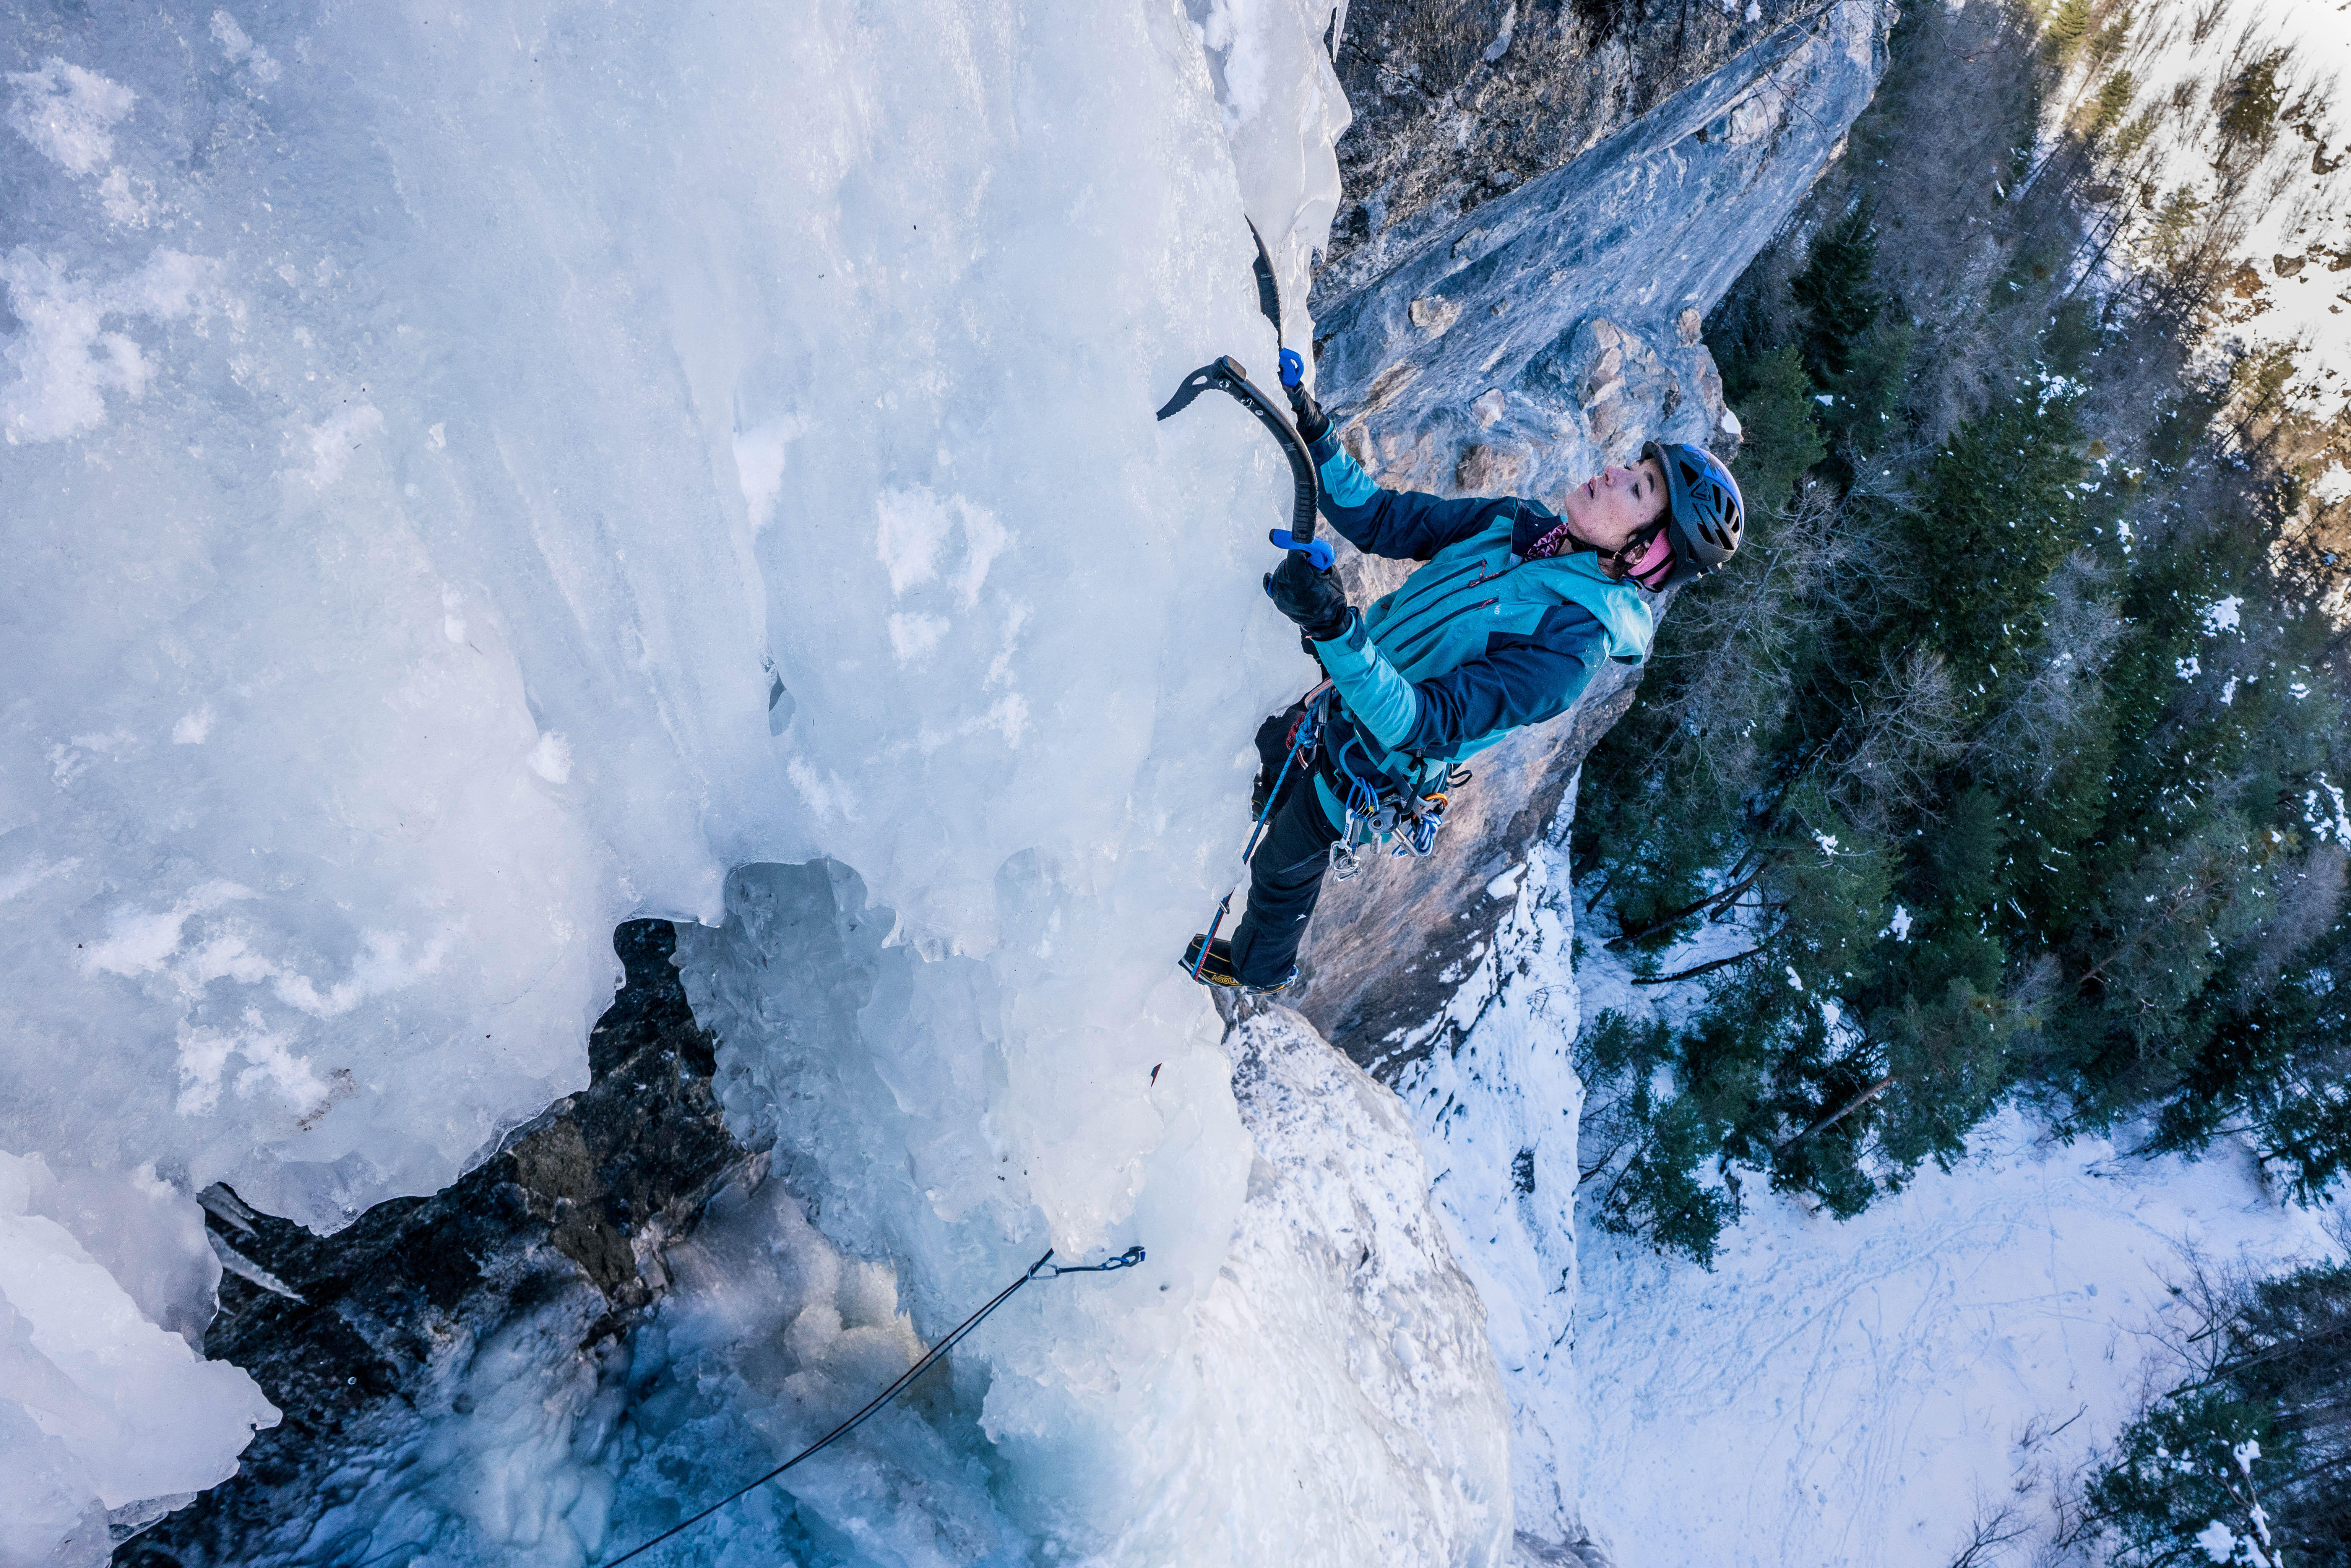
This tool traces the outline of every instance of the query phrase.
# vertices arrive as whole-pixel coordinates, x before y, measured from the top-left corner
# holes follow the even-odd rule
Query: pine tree
[[[1852,345],[1875,321],[1886,300],[1874,281],[1876,245],[1872,209],[1865,201],[1822,230],[1813,239],[1806,268],[1792,280],[1791,294],[1808,314],[1811,327],[1803,340],[1804,363],[1814,378],[1825,386],[1852,369]]]
[[[2114,1560],[2135,1568],[2265,1563],[2291,1568],[2343,1568],[2351,1563],[2351,1267],[2319,1264],[2252,1283],[2194,1275],[2189,1300],[2205,1321],[2186,1342],[2199,1358],[2186,1380],[2153,1402],[2125,1429],[2116,1452],[2086,1490],[2090,1520],[2115,1542]]]
[[[2059,561],[2078,544],[2084,533],[2076,489],[2082,472],[2071,393],[2046,389],[2006,396],[1983,415],[1966,423],[1942,445],[1929,466],[1920,504],[1905,517],[1909,539],[1924,558],[1950,565],[1934,597],[1919,612],[1923,632],[1951,663],[1963,688],[1987,693],[2004,656],[2014,668],[2040,622],[2032,611]]]
[[[2043,24],[2042,31],[2043,45],[2052,58],[2061,62],[2069,57],[2088,32],[2095,15],[2094,0],[2062,0]]]
[[[1777,515],[1788,503],[1802,476],[1828,455],[1816,421],[1815,388],[1796,349],[1783,346],[1750,361],[1735,361],[1725,367],[1726,397],[1740,412],[1743,436],[1733,466],[1750,508],[1760,508],[1766,517]]]
[[[2094,141],[2122,121],[2122,118],[2128,110],[2137,91],[2137,81],[2128,70],[2118,70],[2112,74],[2101,88],[2086,134]]]

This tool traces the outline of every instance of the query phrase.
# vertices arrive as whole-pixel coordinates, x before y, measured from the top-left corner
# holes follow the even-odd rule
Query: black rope
[[[1051,1249],[1020,1276],[942,1339],[930,1351],[860,1410],[813,1444],[774,1469],[657,1536],[600,1566],[613,1568],[674,1537],[849,1434],[910,1385],[1007,1300],[1031,1280],[1087,1272],[1105,1272],[1132,1268],[1145,1260],[1144,1248],[1136,1244],[1117,1257],[1097,1265],[1059,1266],[1050,1264]]]

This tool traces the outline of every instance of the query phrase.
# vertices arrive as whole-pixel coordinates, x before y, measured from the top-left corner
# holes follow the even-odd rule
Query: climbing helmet
[[[1671,565],[1657,561],[1652,570],[1629,573],[1653,591],[1695,580],[1722,568],[1737,551],[1743,535],[1744,507],[1739,486],[1725,465],[1704,448],[1687,444],[1651,444],[1644,445],[1643,457],[1656,459],[1664,472],[1668,501],[1663,533],[1671,549]],[[1643,551],[1645,566],[1652,559]]]

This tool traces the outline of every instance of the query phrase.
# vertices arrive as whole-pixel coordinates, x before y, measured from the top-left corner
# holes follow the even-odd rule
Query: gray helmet
[[[1643,457],[1656,459],[1664,472],[1669,504],[1664,528],[1675,559],[1672,571],[1658,587],[1690,581],[1721,569],[1738,550],[1743,534],[1744,507],[1740,489],[1726,465],[1703,448],[1687,444],[1646,444]]]

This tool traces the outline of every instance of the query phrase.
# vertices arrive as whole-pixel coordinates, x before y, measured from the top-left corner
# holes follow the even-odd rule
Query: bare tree
[[[2014,686],[1966,747],[1962,759],[1977,768],[2006,770],[2039,787],[2045,787],[2074,751],[2074,739],[2099,704],[2103,673],[2124,630],[2121,615],[2105,591],[2107,575],[2087,551],[2078,551],[2062,566],[2053,580],[2045,629],[2025,680]]]

